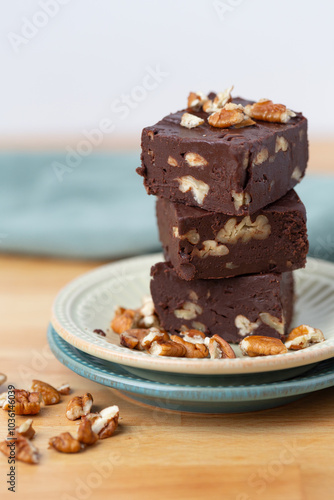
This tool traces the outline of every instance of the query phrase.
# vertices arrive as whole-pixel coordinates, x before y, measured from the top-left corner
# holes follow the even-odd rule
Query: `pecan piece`
[[[208,121],[211,126],[218,128],[228,128],[235,125],[240,124],[245,118],[242,107],[240,109],[240,105],[232,104],[234,103],[229,103],[223,108],[215,112],[209,116]]]
[[[280,339],[274,337],[258,336],[255,335],[246,337],[241,341],[239,345],[241,350],[243,354],[251,357],[262,356],[275,355],[285,353],[287,352],[287,349]]]
[[[208,99],[208,98],[204,93],[199,91],[200,92],[190,92],[188,97],[187,106],[187,107],[192,109],[196,111],[199,111],[203,105]]]
[[[204,119],[200,118],[195,115],[188,113],[184,113],[182,116],[181,120],[180,125],[186,128],[191,129],[203,124],[204,123]]]
[[[37,448],[31,443],[29,439],[20,434],[16,434],[15,439],[11,440],[7,440],[0,442],[0,450],[6,457],[12,456],[10,447],[14,447],[14,455],[16,460],[31,464],[37,464],[39,461],[39,452]]]
[[[46,383],[39,380],[33,380],[32,383],[31,390],[40,393],[42,397],[43,401],[45,405],[51,405],[56,404],[60,402],[60,394],[57,389],[56,389],[52,386]]]
[[[184,346],[186,350],[185,357],[190,358],[205,358],[207,357],[209,352],[208,351],[207,347],[202,343],[198,343],[196,344],[192,342],[188,342],[185,340],[176,335],[172,335],[171,340]]]
[[[118,424],[119,416],[119,407],[115,405],[114,406],[108,407],[104,409],[98,413],[92,413],[88,414],[86,418],[91,422],[92,426],[92,431],[98,435],[99,439],[104,439],[112,436],[117,428]]]
[[[49,443],[49,448],[53,448],[57,451],[64,453],[76,453],[81,451],[85,446],[76,439],[68,432],[64,432],[57,436],[50,438]]]
[[[220,335],[215,334],[211,338],[207,338],[205,342],[209,350],[210,358],[215,359],[229,359],[236,358],[235,354],[229,343],[219,336]]]
[[[76,396],[69,401],[66,410],[66,415],[69,420],[74,420],[78,419],[83,416],[86,416],[90,411],[92,406],[93,400],[91,393],[87,393],[82,396]]]
[[[80,424],[78,429],[77,438],[78,441],[86,445],[91,445],[95,443],[99,438],[99,437],[92,429],[92,422],[85,416],[81,418]]]
[[[35,433],[35,431],[32,426],[33,420],[31,419],[29,419],[27,420],[19,426],[15,428],[15,432],[20,435],[30,440],[34,437]]]
[[[14,411],[15,415],[33,415],[39,413],[40,409],[41,398],[41,394],[38,392],[30,392],[23,390],[15,389],[15,400],[13,406],[13,410],[11,409],[12,400],[7,398],[3,405],[3,409],[9,411],[9,410]]]
[[[189,330],[185,330],[181,332],[180,333],[180,334],[186,342],[191,342],[195,344],[203,344],[205,341],[206,335],[201,331],[197,329],[191,329]]]
[[[171,357],[185,357],[187,352],[185,346],[180,343],[175,342],[171,340],[166,341],[164,340],[159,340],[154,342],[153,342],[151,346],[148,350],[150,354],[155,355]]]
[[[139,315],[138,311],[130,309],[126,309],[122,307],[117,307],[115,311],[115,315],[111,323],[111,327],[115,333],[120,334],[128,329],[135,328],[139,319]]]
[[[321,330],[313,328],[307,325],[300,325],[292,330],[289,334],[285,343],[287,348],[293,350],[298,350],[306,348],[314,344],[322,342],[325,340],[324,336]]]
[[[69,384],[62,384],[61,386],[57,388],[57,391],[62,395],[69,395],[71,391]]]
[[[5,374],[1,373],[0,374],[0,385],[1,385],[7,380],[7,376]]]
[[[142,339],[141,344],[142,348],[146,349],[150,348],[153,342],[160,340],[164,340],[166,341],[170,339],[170,338],[167,332],[153,327],[154,328],[150,328],[147,332],[147,335]]]
[[[141,343],[142,340],[146,337],[148,333],[148,329],[144,329],[137,328],[133,329],[130,329],[120,334],[120,345],[121,345],[130,349],[134,349],[143,350]]]
[[[296,115],[294,112],[286,108],[286,106],[281,104],[274,104],[272,100],[266,99],[262,99],[255,103],[250,105],[245,106],[244,111],[248,116],[257,120],[272,122],[283,123],[287,123],[291,117],[295,117]]]

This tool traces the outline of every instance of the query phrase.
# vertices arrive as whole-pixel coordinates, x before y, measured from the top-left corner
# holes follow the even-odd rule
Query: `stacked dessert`
[[[231,89],[215,94],[190,93],[187,109],[167,116],[155,125],[144,129],[142,135],[142,166],[136,171],[143,176],[147,192],[157,196],[157,216],[160,236],[166,260],[152,267],[151,293],[161,326],[171,333],[177,333],[183,330],[197,329],[210,336],[217,334],[230,343],[238,343],[246,336],[255,334],[283,339],[288,331],[292,316],[294,298],[292,270],[304,267],[308,248],[305,208],[293,188],[304,176],[308,158],[307,121],[303,115],[264,99],[255,103],[244,99],[231,97]]]

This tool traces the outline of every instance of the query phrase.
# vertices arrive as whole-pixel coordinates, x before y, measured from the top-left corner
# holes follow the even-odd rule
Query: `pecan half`
[[[272,100],[266,99],[262,99],[255,103],[250,105],[245,106],[244,111],[248,116],[257,120],[272,122],[283,123],[287,123],[291,118],[297,116],[294,112],[286,108],[286,106],[281,104],[274,104]]]
[[[210,358],[215,359],[231,359],[236,358],[235,354],[229,343],[216,334],[209,338],[206,339],[206,344],[208,348],[210,354]]]
[[[164,340],[159,340],[154,342],[153,342],[151,346],[148,351],[150,354],[154,355],[172,357],[185,357],[187,352],[185,346],[180,343],[175,342],[171,340],[166,341]]]
[[[92,406],[93,400],[91,393],[87,393],[82,396],[76,396],[69,401],[66,410],[66,415],[69,420],[74,420],[78,419],[83,416],[86,416],[90,411]]]
[[[0,450],[6,457],[12,456],[10,447],[13,446],[15,451],[14,452],[16,460],[31,464],[37,464],[39,461],[39,452],[37,448],[31,443],[29,439],[20,434],[16,434],[15,439],[11,440],[7,440],[0,442]]]
[[[300,325],[292,330],[289,334],[285,343],[287,348],[293,350],[298,350],[306,348],[314,344],[322,342],[325,340],[323,333],[320,329],[316,329],[311,327],[307,325]]]
[[[171,340],[184,346],[186,350],[185,357],[190,358],[205,358],[207,357],[209,353],[207,348],[204,343],[198,343],[196,344],[192,342],[189,342],[183,339],[176,335],[172,335]]]
[[[66,453],[76,453],[81,451],[85,446],[76,439],[68,432],[64,432],[57,436],[50,438],[49,443],[49,448],[52,448],[59,452]]]
[[[45,405],[51,405],[56,404],[60,402],[60,394],[57,389],[56,389],[52,386],[46,383],[39,380],[33,380],[32,383],[31,389],[32,391],[39,392],[41,395]]]
[[[104,439],[112,436],[117,428],[118,424],[119,416],[119,407],[115,405],[114,406],[108,407],[104,409],[98,413],[92,413],[88,414],[86,418],[91,422],[92,426],[92,431],[98,435],[99,439]]]
[[[285,353],[287,352],[287,349],[280,339],[272,337],[260,336],[256,336],[255,335],[246,337],[241,341],[239,345],[243,354],[251,357],[262,356],[275,355]]]
[[[242,107],[240,109],[240,106],[232,103],[229,103],[223,108],[215,112],[209,116],[208,121],[211,126],[218,128],[228,128],[235,125],[240,124],[245,118]]]

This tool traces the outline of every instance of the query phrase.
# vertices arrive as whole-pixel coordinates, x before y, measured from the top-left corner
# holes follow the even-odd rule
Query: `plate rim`
[[[64,296],[77,290],[81,290],[91,282],[98,283],[106,271],[111,270],[115,271],[122,266],[135,267],[147,262],[151,265],[163,259],[162,253],[153,253],[121,260],[103,265],[80,275],[65,285],[58,293],[52,305],[51,323],[56,332],[69,344],[86,353],[104,360],[119,364],[143,369],[163,372],[205,375],[219,375],[257,373],[291,368],[319,362],[334,356],[334,339],[329,339],[325,343],[317,345],[315,349],[311,348],[294,352],[287,355],[283,354],[268,357],[244,358],[218,360],[208,359],[197,359],[147,356],[142,353],[124,348],[124,352],[120,353],[112,349],[113,344],[106,342],[105,346],[96,345],[77,336],[77,334],[64,326],[57,312],[58,309],[63,310],[67,309]],[[309,257],[308,262],[309,266],[313,264],[320,266],[323,270],[321,274],[328,278],[328,274],[334,279],[334,264]],[[75,327],[82,332],[81,326],[75,325]]]
[[[147,389],[152,397],[169,397],[172,392],[174,398],[186,401],[192,401],[198,392],[205,393],[208,398],[202,401],[208,403],[221,401],[232,402],[259,401],[269,399],[277,399],[291,396],[307,394],[334,386],[334,369],[332,373],[324,373],[310,377],[306,374],[292,379],[272,383],[234,386],[193,386],[158,382],[142,379],[133,379],[133,384],[125,377],[126,381],[115,381],[118,385],[118,387],[109,386],[121,391],[130,392],[137,394],[147,394]],[[89,376],[83,375],[82,373],[94,372],[101,379],[106,378],[100,371],[98,367],[91,368],[82,364],[65,352],[57,345],[56,332],[50,323],[48,330],[48,341],[51,349],[56,358],[63,364],[63,360],[65,357],[69,364],[64,365],[79,375],[100,384],[107,385]],[[117,374],[113,374],[115,380],[120,377]],[[73,368],[73,364],[78,367],[78,372]],[[55,355],[55,351],[60,352],[60,356]],[[75,348],[70,343],[70,348]],[[166,395],[161,395],[162,391]],[[220,398],[224,396],[223,400]]]

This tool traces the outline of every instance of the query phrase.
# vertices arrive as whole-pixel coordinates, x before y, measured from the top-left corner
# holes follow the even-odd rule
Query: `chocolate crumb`
[[[95,329],[93,332],[101,336],[106,337],[106,333],[101,329]]]

